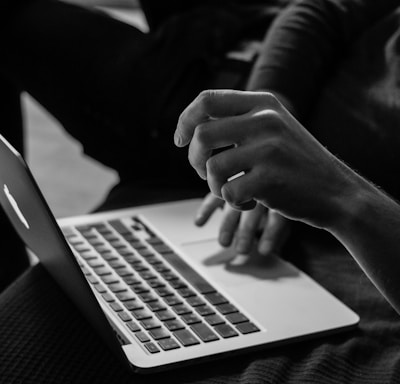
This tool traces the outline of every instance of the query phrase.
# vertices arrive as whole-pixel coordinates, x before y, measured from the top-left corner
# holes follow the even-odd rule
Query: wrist
[[[339,240],[343,240],[359,232],[362,228],[371,223],[382,205],[388,200],[395,204],[389,197],[372,184],[364,179],[353,171],[354,175],[348,185],[340,196],[337,197],[334,210],[335,213],[325,229],[335,235]]]

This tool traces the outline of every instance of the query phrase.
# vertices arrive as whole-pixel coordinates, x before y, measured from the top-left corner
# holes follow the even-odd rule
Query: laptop
[[[193,225],[193,215],[200,203],[198,199],[132,208],[63,219],[56,222],[27,166],[20,154],[0,135],[0,202],[11,222],[23,240],[108,345],[122,363],[137,372],[149,373],[206,361],[346,330],[356,326],[359,316],[297,268],[278,257],[265,258],[262,266],[234,253],[233,249],[221,248],[217,240],[220,217],[217,213],[203,229]]]

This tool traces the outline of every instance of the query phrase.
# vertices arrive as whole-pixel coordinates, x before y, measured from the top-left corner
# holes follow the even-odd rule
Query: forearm
[[[373,283],[400,315],[400,206],[383,192],[354,173],[352,192],[342,196],[341,208],[337,210],[338,214],[327,229],[344,245]]]
[[[248,90],[268,90],[285,96],[293,106],[297,117],[304,118],[314,103],[325,82],[334,69],[337,62],[346,55],[347,51],[358,36],[375,22],[397,7],[399,1],[391,0],[378,1],[374,0],[304,0],[296,3],[285,10],[277,19],[268,33],[263,44],[260,56],[256,64],[248,85]]]

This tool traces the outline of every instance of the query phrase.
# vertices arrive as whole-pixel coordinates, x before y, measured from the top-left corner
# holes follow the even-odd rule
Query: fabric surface
[[[0,378],[3,383],[240,383],[400,383],[400,356],[399,352],[400,326],[399,317],[366,278],[350,256],[341,248],[336,246],[318,232],[308,234],[303,231],[298,235],[302,240],[291,239],[293,247],[286,253],[303,269],[361,315],[361,323],[357,329],[340,334],[209,363],[165,373],[142,376],[125,371],[90,326],[60,290],[41,265],[37,265],[22,276],[19,280],[0,296]]]

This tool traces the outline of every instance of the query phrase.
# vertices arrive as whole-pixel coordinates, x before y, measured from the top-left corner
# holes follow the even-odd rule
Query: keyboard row
[[[82,268],[88,280],[135,336],[147,349],[150,353],[157,353],[161,349],[165,351],[200,344],[200,340],[206,343],[259,331],[258,327],[253,323],[222,295],[157,237],[153,234],[144,240],[137,237],[120,222],[113,221],[109,225],[99,224],[77,228],[80,236],[73,230],[66,231],[65,234],[70,243],[80,255],[87,265],[82,264]],[[183,271],[184,276],[191,279],[189,284],[178,276]],[[173,270],[176,265],[179,267],[179,271]],[[194,279],[194,284],[190,285]]]

